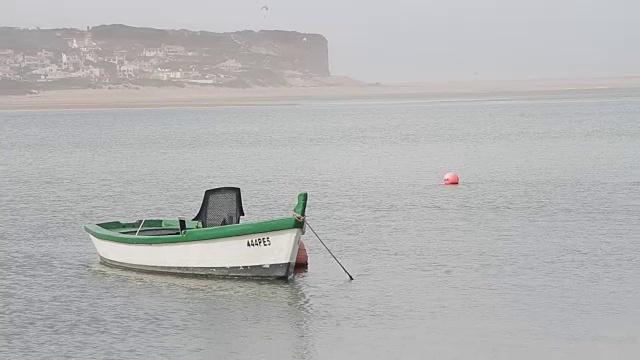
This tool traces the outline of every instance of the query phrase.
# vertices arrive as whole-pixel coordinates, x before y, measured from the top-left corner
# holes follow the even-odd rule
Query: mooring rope
[[[350,280],[355,280],[333,254],[328,248],[323,241],[317,234],[310,225],[308,221],[307,220],[306,224],[309,228],[314,234],[322,244],[325,248],[331,255],[334,259],[342,268],[349,277]]]

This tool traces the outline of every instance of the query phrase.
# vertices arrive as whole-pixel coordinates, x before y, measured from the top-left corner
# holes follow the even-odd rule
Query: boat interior
[[[191,221],[180,219],[175,221],[159,220],[140,220],[134,223],[125,224],[117,231],[123,234],[133,235],[156,236],[179,235],[183,230],[198,228],[205,228],[235,224],[240,223],[240,218],[245,215],[243,209],[240,189],[236,187],[221,187],[210,189],[205,191],[204,197],[198,213]]]
[[[120,231],[120,233],[130,235],[158,236],[176,235],[180,235],[180,228],[143,228],[139,230],[133,230],[125,229],[124,231]]]

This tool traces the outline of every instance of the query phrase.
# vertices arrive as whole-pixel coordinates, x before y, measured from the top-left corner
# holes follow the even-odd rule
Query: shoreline
[[[296,105],[309,101],[368,100],[397,99],[432,100],[458,98],[462,96],[488,97],[497,95],[510,96],[588,91],[607,91],[640,89],[640,77],[621,77],[616,78],[564,79],[521,80],[503,81],[470,81],[404,84],[385,84],[350,86],[282,87],[241,89],[213,88],[191,86],[184,88],[99,89],[77,90],[55,90],[33,95],[10,95],[0,96],[0,111],[48,110],[145,109],[178,108],[200,108],[254,106],[285,106]]]

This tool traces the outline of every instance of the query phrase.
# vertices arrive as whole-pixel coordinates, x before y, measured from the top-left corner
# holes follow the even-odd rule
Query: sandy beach
[[[297,104],[304,101],[314,100],[365,99],[400,98],[423,99],[470,95],[485,96],[495,96],[501,94],[521,94],[541,92],[564,91],[620,89],[640,89],[640,76],[619,78],[565,79],[525,80],[515,81],[476,81],[381,85],[293,87],[237,89],[203,87],[169,88],[105,89],[70,90],[50,91],[32,95],[0,96],[0,110],[41,110],[86,109],[150,108],[183,107],[256,106]]]

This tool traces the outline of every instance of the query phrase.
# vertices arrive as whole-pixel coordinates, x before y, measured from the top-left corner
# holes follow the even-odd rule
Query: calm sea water
[[[606,91],[480,99],[309,102],[298,106],[205,109],[0,112],[0,357],[6,359],[41,358],[348,359],[398,358],[471,359],[637,359],[640,351],[640,92]],[[144,274],[102,266],[81,224],[92,222],[196,215],[205,189],[226,185],[242,187],[247,221],[290,215],[299,191],[309,192],[308,220],[355,278],[352,283],[309,231],[305,236],[311,266],[289,282],[218,280]],[[450,170],[460,173],[460,186],[441,186],[442,176]]]

